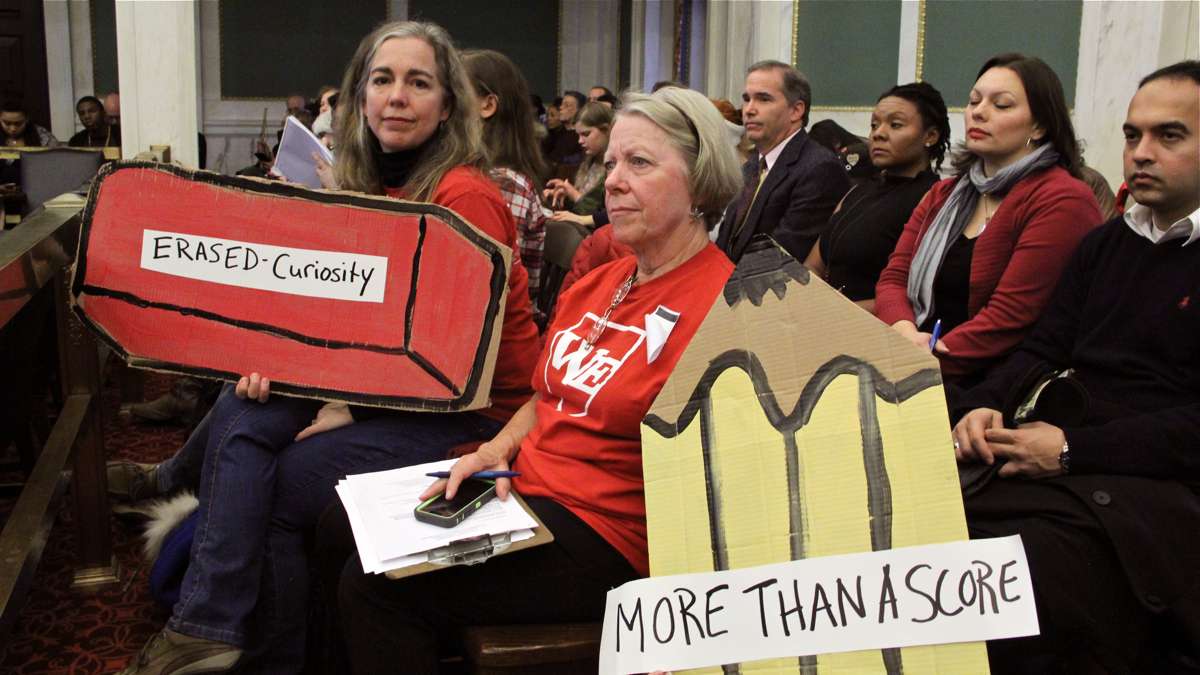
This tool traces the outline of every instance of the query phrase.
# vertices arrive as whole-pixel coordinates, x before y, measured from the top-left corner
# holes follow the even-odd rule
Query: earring
[[[1026,147],[1028,148],[1032,147],[1034,138],[1031,135],[1027,140]]]
[[[693,206],[690,212],[691,218],[695,220],[703,220],[703,214],[697,207]]]

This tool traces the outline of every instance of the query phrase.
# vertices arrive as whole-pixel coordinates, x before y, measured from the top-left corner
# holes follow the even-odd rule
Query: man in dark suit
[[[748,71],[744,90],[742,115],[747,137],[756,147],[743,168],[745,189],[727,208],[718,233],[717,243],[736,263],[753,235],[760,233],[769,234],[796,259],[802,261],[825,228],[834,208],[850,186],[847,174],[835,155],[809,138],[804,129],[807,124],[811,102],[811,88],[805,77],[791,65],[769,59],[753,64]]]
[[[1029,563],[1042,635],[989,643],[992,672],[1200,672],[1200,61],[1186,61],[1156,71],[1143,80],[1131,102],[1125,124],[1124,174],[1136,205],[1091,232],[1080,243],[1039,323],[1016,351],[978,385],[954,397],[951,414],[962,417],[953,431],[959,462],[997,466],[996,477],[963,500],[972,538],[1021,535]]]

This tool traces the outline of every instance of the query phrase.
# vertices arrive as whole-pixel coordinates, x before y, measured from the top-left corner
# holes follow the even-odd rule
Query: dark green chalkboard
[[[901,8],[901,0],[862,0],[855,2],[840,0],[806,0],[796,3],[796,49],[794,63],[809,79],[813,87],[813,107],[848,106],[873,106],[879,94],[895,84],[897,75]]]
[[[1038,2],[1018,0],[930,0],[925,5],[924,50],[922,79],[936,86],[942,93],[949,107],[961,107],[965,105],[977,71],[988,58],[1001,52],[1018,52],[1042,58],[1054,69],[1062,82],[1068,105],[1073,105],[1077,70],[1082,0],[1050,0]]]
[[[557,87],[559,50],[559,0],[410,0],[408,6],[409,18],[435,21],[447,30],[460,48],[475,48],[492,49],[504,53],[522,70],[533,93],[539,94],[548,101],[554,98]]]
[[[93,71],[93,94],[100,97],[119,90],[117,42],[116,35],[115,0],[91,0],[90,5],[90,17],[92,29]]]
[[[362,0],[331,2],[322,0],[220,0],[221,98],[282,98],[293,93],[300,93],[310,98],[315,97],[319,87],[325,84],[339,85],[346,66],[360,40],[387,17],[388,0]]]

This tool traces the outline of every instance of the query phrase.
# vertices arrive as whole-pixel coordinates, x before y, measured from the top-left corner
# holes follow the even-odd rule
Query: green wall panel
[[[378,24],[387,18],[387,0],[360,0],[339,2],[282,0],[220,0],[221,98],[282,98],[293,92],[313,98],[322,84],[340,85],[345,68],[360,40]]]
[[[438,23],[448,31],[460,48],[486,48],[504,53],[521,69],[528,81],[532,92],[539,94],[548,101],[554,97],[557,86],[559,29],[559,0],[409,0],[408,10],[410,18],[428,20]]]
[[[92,31],[94,94],[99,97],[118,90],[118,62],[115,19],[115,0],[93,0],[90,4],[90,15]]]
[[[1073,105],[1078,58],[1082,0],[1045,0],[1038,2],[1023,0],[929,0],[925,7],[925,43],[922,79],[940,89],[949,107],[961,107],[965,105],[977,71],[987,59],[998,53],[1017,52],[1039,57],[1052,67],[1062,81],[1068,105]]]
[[[796,44],[795,65],[807,75],[812,85],[814,107],[833,106],[873,106],[879,94],[897,83],[901,0],[861,0],[854,2],[842,0],[802,0],[796,3]]]

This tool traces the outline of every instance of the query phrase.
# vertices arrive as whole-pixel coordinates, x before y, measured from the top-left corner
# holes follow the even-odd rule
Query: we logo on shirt
[[[609,322],[597,345],[587,347],[583,343],[600,317],[588,311],[577,323],[555,334],[550,343],[549,356],[546,361],[543,374],[547,390],[558,396],[557,409],[573,416],[586,416],[594,399],[645,340],[645,329]]]

